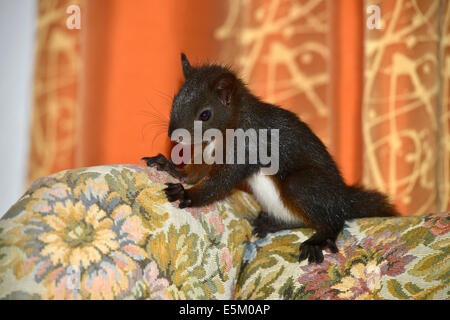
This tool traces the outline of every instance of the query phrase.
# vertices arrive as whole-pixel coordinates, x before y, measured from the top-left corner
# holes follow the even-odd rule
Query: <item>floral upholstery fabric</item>
[[[339,250],[337,254],[329,253],[324,255],[324,262],[320,264],[297,264],[298,246],[312,234],[308,231],[287,232],[283,231],[252,242],[246,248],[238,281],[236,297],[240,299],[448,299],[450,295],[450,236],[450,213],[414,217],[358,219],[347,223],[337,242]]]
[[[254,200],[243,193],[235,193],[226,200],[200,209],[178,209],[176,203],[168,203],[163,190],[167,181],[176,182],[164,173],[142,166],[107,166],[65,171],[36,181],[25,194],[5,215],[0,221],[0,298],[9,299],[26,298],[55,299],[224,299],[232,296],[245,245],[251,235],[250,225],[243,215],[256,215],[258,209]]]
[[[349,222],[337,241],[339,254],[326,253],[324,263],[317,265],[297,262],[299,244],[312,234],[312,229],[300,229],[269,234],[265,239],[252,238],[250,221],[258,214],[259,208],[253,197],[243,191],[236,191],[228,198],[206,207],[179,209],[176,203],[169,203],[164,195],[165,182],[176,182],[173,178],[152,168],[130,165],[115,165],[65,171],[37,180],[21,198],[0,220],[0,299],[291,299],[449,299],[450,260],[449,213],[415,217],[362,219]]]

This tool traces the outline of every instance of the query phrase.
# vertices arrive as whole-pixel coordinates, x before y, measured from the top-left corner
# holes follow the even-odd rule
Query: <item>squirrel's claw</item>
[[[305,260],[307,257],[309,263],[322,263],[324,259],[322,250],[328,248],[333,253],[337,253],[338,249],[333,239],[319,232],[315,234],[310,238],[302,243],[300,247],[300,254],[298,260],[301,261]]]
[[[186,200],[181,200],[179,204],[179,208],[183,208],[190,207],[191,205],[191,200],[189,199],[184,199]]]
[[[302,244],[301,248],[301,252],[299,257],[299,261],[304,261],[307,257],[309,263],[319,263],[323,262],[324,258],[322,251],[322,249],[317,245],[308,244],[304,245]]]
[[[155,167],[157,170],[162,171],[166,171],[168,167],[168,160],[161,154],[156,155],[158,156],[150,157],[145,157],[141,158],[141,161],[145,161],[147,166],[151,167]]]
[[[179,183],[166,183],[167,187],[167,188],[164,189],[166,196],[170,202],[173,202],[179,200],[184,200],[184,187]]]
[[[166,183],[167,187],[164,190],[165,193],[167,198],[170,202],[174,202],[175,201],[180,200],[179,207],[180,208],[190,207],[192,203],[191,199],[188,198],[185,190],[182,184],[178,183]]]

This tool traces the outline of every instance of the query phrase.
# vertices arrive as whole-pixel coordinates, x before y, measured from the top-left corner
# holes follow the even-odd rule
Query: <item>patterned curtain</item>
[[[234,1],[229,0],[227,9],[228,15],[223,24],[216,31],[215,35],[223,49],[220,58],[236,66],[254,92],[270,101],[299,114],[303,120],[309,124],[317,135],[324,141],[339,163],[348,182],[358,182],[361,173],[360,124],[362,69],[362,24],[362,3],[358,1],[333,1],[319,0],[299,1],[271,0]]]
[[[263,0],[243,1],[235,1],[229,0],[227,10],[228,14],[223,24],[215,30],[215,36],[221,43],[222,48],[221,55],[222,60],[229,61],[236,67],[254,92],[269,101],[277,103],[285,108],[297,113],[312,126],[314,131],[327,143],[331,143],[331,106],[330,91],[331,71],[330,58],[331,54],[330,41],[330,1],[267,1]]]
[[[266,100],[295,112],[322,138],[337,161],[347,182],[364,184],[388,193],[405,216],[450,210],[450,142],[449,113],[450,37],[448,0],[339,0],[299,0],[195,1],[99,0],[83,3],[66,0],[41,0],[36,58],[33,139],[30,156],[30,180],[62,169],[111,163],[138,163],[140,157],[161,152],[168,154],[170,144],[166,135],[171,99],[182,81],[179,54],[183,50],[192,62],[217,61],[233,65],[254,92]],[[83,23],[80,30],[68,30],[65,26],[69,4],[80,4]],[[369,8],[379,8],[379,18],[374,29],[367,24],[377,18]]]
[[[389,193],[395,198],[397,205],[401,211],[410,214],[420,214],[448,210],[449,206],[450,163],[449,98],[448,86],[450,73],[449,38],[450,34],[449,23],[450,14],[448,1],[422,1],[401,0],[397,1],[367,1],[367,6],[375,4],[381,8],[381,30],[365,30],[364,98],[362,123],[364,143],[364,183]]]
[[[79,86],[79,80],[82,62],[81,55],[81,36],[79,31],[75,29],[68,29],[66,25],[67,14],[66,9],[75,1],[63,0],[49,0],[45,1],[39,1],[37,26],[33,97],[32,131],[29,155],[30,159],[29,163],[28,178],[29,183],[40,177],[62,170],[75,167],[76,131],[76,123],[79,116],[80,105],[78,100]]]

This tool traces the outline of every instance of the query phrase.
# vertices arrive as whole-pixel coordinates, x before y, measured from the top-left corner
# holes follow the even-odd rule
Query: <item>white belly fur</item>
[[[290,211],[283,203],[280,197],[279,191],[274,184],[273,180],[270,177],[263,174],[259,171],[248,178],[247,181],[253,193],[261,207],[265,211],[270,215],[280,221],[291,223],[297,223],[302,221],[293,214]]]

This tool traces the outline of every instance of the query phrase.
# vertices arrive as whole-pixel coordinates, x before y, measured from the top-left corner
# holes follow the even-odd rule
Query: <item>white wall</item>
[[[24,192],[27,166],[27,162],[31,105],[33,65],[34,51],[35,26],[37,11],[37,0],[0,0],[0,218]]]

